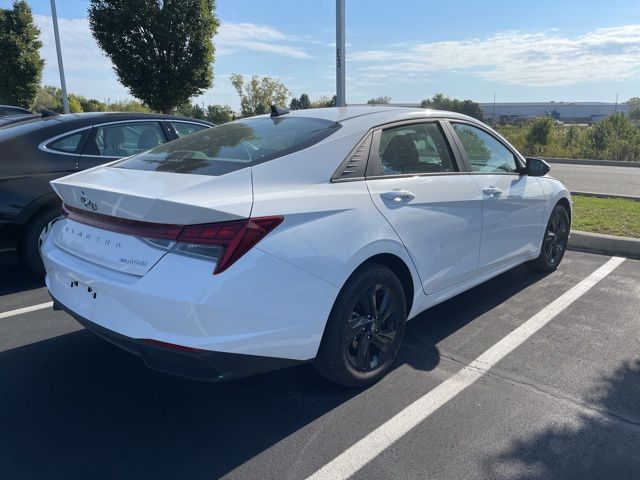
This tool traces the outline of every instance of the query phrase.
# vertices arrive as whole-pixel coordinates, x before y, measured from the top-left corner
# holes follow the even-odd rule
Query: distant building
[[[499,123],[518,123],[548,115],[564,123],[580,123],[587,124],[596,123],[617,112],[621,112],[628,116],[631,105],[600,102],[551,102],[528,102],[498,103],[489,102],[480,104],[485,120],[494,120]]]

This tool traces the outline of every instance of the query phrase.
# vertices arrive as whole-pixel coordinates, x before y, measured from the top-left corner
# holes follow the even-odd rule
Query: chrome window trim
[[[48,145],[62,138],[82,132],[86,130],[90,130],[93,126],[87,126],[61,134],[50,138],[42,142],[38,145],[38,149],[44,152],[49,153],[71,156],[77,157],[81,154],[77,153],[70,153],[52,149],[48,148]]]
[[[166,119],[165,121],[169,123],[185,123],[199,125],[204,126],[207,128],[211,128],[217,125],[210,125],[205,123],[201,123],[196,121],[178,120],[174,120]]]

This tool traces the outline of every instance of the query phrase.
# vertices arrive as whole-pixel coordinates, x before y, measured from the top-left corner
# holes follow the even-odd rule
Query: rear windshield
[[[58,117],[47,117],[43,119],[43,118],[39,116],[32,119],[28,119],[23,121],[0,126],[0,140],[3,140],[13,138],[34,131],[51,124],[51,119],[55,119]],[[4,117],[8,119],[12,117]]]
[[[211,128],[173,141],[111,165],[112,167],[178,173],[185,173],[218,176],[280,157],[311,146],[327,137],[341,127],[338,123],[322,119],[303,117],[287,117],[269,118],[262,117],[250,119],[240,120]]]

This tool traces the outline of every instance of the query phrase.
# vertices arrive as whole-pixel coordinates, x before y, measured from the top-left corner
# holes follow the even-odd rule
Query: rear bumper
[[[167,253],[144,276],[137,276],[110,269],[62,250],[48,234],[41,251],[47,273],[46,284],[51,296],[74,314],[110,332],[135,341],[146,339],[200,350],[253,357],[305,361],[315,357],[330,310],[338,293],[337,288],[271,255],[253,248],[228,270],[218,275],[212,275],[214,263],[197,258]],[[134,353],[139,354],[140,348],[136,347]]]
[[[125,336],[105,328],[79,315],[61,303],[52,296],[54,303],[54,309],[64,310],[78,321],[81,325],[103,339],[129,352],[142,358],[148,368],[165,373],[202,381],[217,382],[235,379],[268,372],[304,363],[303,361],[280,358],[200,350],[188,351],[161,346]]]

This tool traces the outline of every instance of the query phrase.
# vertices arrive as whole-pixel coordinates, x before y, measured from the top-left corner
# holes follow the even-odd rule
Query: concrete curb
[[[585,192],[575,191],[570,191],[571,195],[584,196],[602,198],[616,198],[629,200],[636,201],[640,201],[640,196],[633,196],[616,194],[604,193]]]
[[[572,230],[570,236],[567,248],[573,250],[602,253],[640,259],[640,239],[603,234],[593,233],[575,230]]]
[[[547,157],[541,157],[546,161],[553,164],[553,163],[566,164],[600,166],[616,166],[621,167],[640,168],[640,162],[615,161],[605,160],[581,159],[553,158]]]

